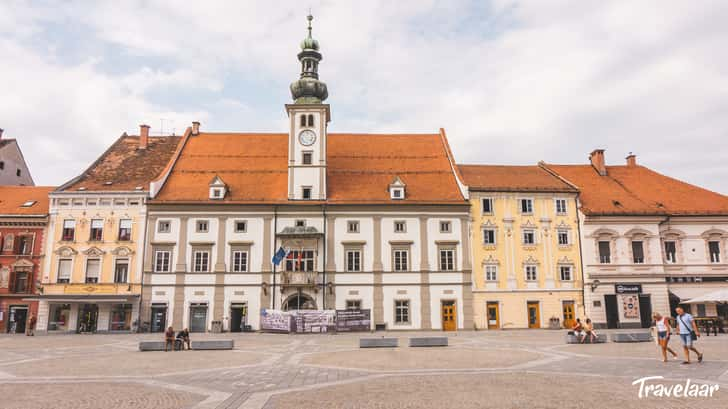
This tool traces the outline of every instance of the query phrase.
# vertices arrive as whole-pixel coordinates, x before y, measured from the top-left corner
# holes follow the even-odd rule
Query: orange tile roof
[[[139,150],[139,136],[132,136],[122,135],[107,151],[82,174],[59,188],[58,191],[77,191],[82,187],[89,191],[133,191],[140,185],[146,192],[149,188],[149,182],[155,179],[167,165],[182,138],[178,136],[149,137],[148,148]]]
[[[556,165],[546,164],[545,166],[578,187],[583,213],[591,215],[728,215],[728,197],[678,180],[661,174],[643,166],[607,166],[607,176],[602,176],[590,165]]]
[[[483,165],[458,165],[463,181],[471,190],[486,191],[515,192],[576,192],[577,190],[542,168],[538,166]]]
[[[328,203],[464,203],[464,198],[459,189],[449,161],[444,136],[437,134],[398,135],[346,134],[328,134],[327,155]],[[164,186],[154,201],[159,202],[261,203],[288,203],[288,134],[216,133],[201,133],[190,137]],[[216,175],[221,176],[230,190],[223,201],[208,199],[208,182]],[[388,187],[397,175],[406,184],[406,200],[394,201],[390,199]],[[317,200],[306,203],[322,203]]]
[[[20,186],[0,186],[0,216],[36,216],[48,214],[49,204],[48,194],[56,188],[52,187]],[[24,207],[22,205],[27,202],[36,202],[32,206]]]

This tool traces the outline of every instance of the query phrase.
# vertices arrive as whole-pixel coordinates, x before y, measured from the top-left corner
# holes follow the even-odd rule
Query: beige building
[[[145,239],[146,209],[149,181],[164,170],[179,141],[179,137],[149,137],[149,126],[142,126],[140,136],[123,135],[85,172],[57,189],[50,194],[50,216],[44,265],[39,297],[39,314],[37,328],[39,332],[83,332],[132,331],[136,328],[141,291],[141,274]]]

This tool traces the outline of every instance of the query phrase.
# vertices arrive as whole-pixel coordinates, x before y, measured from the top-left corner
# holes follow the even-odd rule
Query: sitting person
[[[579,338],[585,335],[583,328],[583,326],[579,318],[578,317],[572,327],[572,331],[574,336],[578,338]]]
[[[174,351],[174,344],[175,340],[174,336],[175,334],[174,330],[172,326],[169,326],[165,333],[165,352],[169,351],[168,350],[168,346],[171,347],[171,350]]]
[[[594,330],[592,322],[588,317],[584,326],[584,330],[583,332],[584,334],[580,342],[583,344],[588,334],[590,341],[590,343],[594,343],[598,340],[598,336]]]
[[[191,349],[190,343],[191,344],[190,340],[189,331],[187,328],[185,328],[177,334],[177,338],[181,344],[180,349],[180,350],[184,350],[185,343],[187,346],[187,350]]]

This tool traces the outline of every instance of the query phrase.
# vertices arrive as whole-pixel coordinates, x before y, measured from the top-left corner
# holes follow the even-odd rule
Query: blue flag
[[[288,251],[282,247],[280,247],[277,251],[272,258],[272,263],[275,265],[280,265],[280,264],[285,258],[288,254]]]

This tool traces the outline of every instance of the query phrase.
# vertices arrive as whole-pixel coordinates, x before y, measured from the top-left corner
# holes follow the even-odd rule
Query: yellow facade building
[[[577,190],[539,166],[512,166],[460,165],[459,170],[464,182],[468,186],[471,205],[471,224],[473,263],[473,288],[474,324],[476,329],[569,327],[575,318],[583,314],[583,286],[577,213]]]

